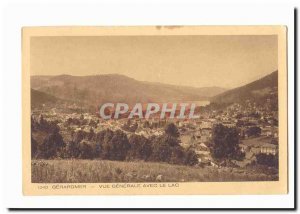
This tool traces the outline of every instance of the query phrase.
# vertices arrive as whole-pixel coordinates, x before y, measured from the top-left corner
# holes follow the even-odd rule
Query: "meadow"
[[[106,160],[86,160],[71,159],[67,160],[32,160],[31,166],[32,168],[32,183],[102,183],[125,182],[204,182],[239,181],[263,181],[278,180],[277,175],[271,173],[265,174],[266,172],[262,171],[258,172],[250,169],[228,168],[216,168],[209,166],[204,167],[173,165],[164,163],[142,162],[143,161],[135,162],[112,161]]]

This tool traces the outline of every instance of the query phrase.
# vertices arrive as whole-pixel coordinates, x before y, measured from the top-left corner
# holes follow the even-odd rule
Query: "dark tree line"
[[[43,142],[38,143],[32,136],[31,139],[31,150],[33,158],[49,159],[58,158],[98,159],[125,161],[139,160],[159,162],[165,162],[175,164],[194,165],[198,163],[198,157],[192,148],[185,149],[180,144],[179,133],[177,128],[173,123],[166,125],[165,132],[162,136],[154,136],[149,139],[132,133],[129,138],[122,130],[113,131],[109,129],[95,133],[92,127],[88,133],[82,130],[72,133],[72,140],[65,143],[59,132],[59,127],[51,128],[48,135]]]

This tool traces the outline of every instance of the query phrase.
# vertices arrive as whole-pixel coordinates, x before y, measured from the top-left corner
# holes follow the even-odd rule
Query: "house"
[[[207,129],[205,128],[211,129],[213,125],[213,123],[211,121],[207,120],[203,120],[200,126],[201,129]]]
[[[206,136],[211,137],[212,131],[212,129],[210,128],[203,128],[200,130],[200,134]]]
[[[268,126],[266,127],[261,128],[261,134],[262,136],[266,136],[271,137],[278,138],[278,129],[279,128],[275,127]]]
[[[261,128],[261,135],[264,136],[271,136],[272,134],[272,132],[271,127],[263,127],[265,128]]]
[[[260,138],[255,138],[244,140],[239,146],[242,152],[243,151],[247,156],[247,153],[259,154],[261,153],[266,154],[270,154],[275,155],[278,151],[278,145],[272,144],[271,141],[272,139],[268,137],[258,137]]]
[[[270,154],[275,155],[278,151],[278,146],[273,144],[266,144],[260,147],[260,150],[261,148],[260,153],[266,154]]]
[[[221,123],[223,124],[223,125],[229,128],[232,128],[236,126],[237,125],[233,122],[227,121],[225,121]]]
[[[209,135],[201,135],[200,137],[200,141],[201,143],[205,143],[209,141],[211,138]]]

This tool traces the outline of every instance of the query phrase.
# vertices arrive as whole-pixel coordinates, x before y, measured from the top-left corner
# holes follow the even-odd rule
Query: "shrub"
[[[125,160],[127,155],[128,150],[130,149],[130,145],[128,141],[128,139],[125,133],[119,130],[115,131],[117,132],[113,132],[110,130],[104,130],[96,135],[96,146],[97,144],[96,149],[98,147],[99,152],[98,156],[102,158],[102,159],[117,160]]]
[[[251,136],[257,137],[261,135],[261,128],[260,128],[256,126],[253,126],[251,127],[246,130],[246,134],[250,137]]]
[[[125,133],[119,130],[117,130],[109,142],[109,148],[110,152],[109,159],[112,160],[125,160],[125,159],[127,155],[127,151],[129,150],[130,146],[128,139]]]
[[[261,153],[256,155],[256,160],[257,164],[265,165],[268,166],[278,168],[279,164],[278,159],[278,153],[274,155],[270,154],[265,154]]]
[[[212,149],[211,147],[212,156],[217,159],[225,159],[227,158],[232,159],[236,159],[241,157],[240,153],[239,142],[239,134],[237,129],[235,128],[230,128],[226,127],[221,124],[218,124],[213,127],[212,138]]]
[[[38,150],[39,152],[38,157],[48,159],[53,158],[57,156],[57,152],[62,149],[65,145],[65,144],[62,137],[59,133],[57,129],[55,129],[53,133],[46,137],[42,143],[43,144],[38,145]]]
[[[31,134],[31,158],[35,158],[37,154],[38,146],[37,142],[36,141],[32,136]]]
[[[187,165],[191,165],[189,166],[196,165],[198,162],[198,156],[194,150],[190,147],[186,149],[185,152],[185,157],[184,164]]]
[[[82,140],[79,144],[79,157],[83,159],[93,159],[95,156],[96,146],[95,144],[91,142],[86,140]]]
[[[143,136],[137,135],[133,134],[135,135],[130,136],[129,140],[130,148],[127,154],[127,160],[132,160],[137,159],[144,160],[148,160],[152,152],[151,142],[146,138]]]
[[[176,138],[166,134],[153,139],[155,140],[152,143],[153,147],[152,152],[150,159],[153,161],[163,162],[167,162],[173,164],[177,164],[194,165],[198,163],[198,158],[195,152],[192,148],[185,149],[180,146],[180,140]]]
[[[151,160],[155,161],[164,162],[169,162],[171,158],[172,152],[172,147],[178,144],[178,140],[176,138],[168,136],[166,134],[153,139],[152,145],[153,147],[152,151]]]
[[[165,129],[165,133],[170,136],[173,137],[178,138],[179,136],[179,132],[175,124],[174,123],[170,123],[166,125]]]
[[[174,146],[176,147],[171,147],[171,153],[170,160],[168,162],[172,164],[185,164],[185,153],[184,149],[180,146]]]
[[[71,141],[67,143],[66,148],[67,157],[70,158],[78,158],[80,154],[79,143],[78,143],[74,141]]]

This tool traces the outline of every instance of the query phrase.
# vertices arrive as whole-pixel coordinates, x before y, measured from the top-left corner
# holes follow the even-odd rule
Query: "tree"
[[[169,162],[170,158],[172,153],[170,145],[162,138],[158,138],[153,144],[153,151],[151,156],[151,160],[155,161],[164,162]]]
[[[274,155],[270,154],[265,154],[261,153],[256,155],[257,164],[266,165],[266,166],[278,168],[279,164],[278,155],[278,153]]]
[[[66,150],[67,156],[70,158],[78,158],[80,154],[79,143],[74,141],[71,141],[67,143]]]
[[[114,132],[110,130],[106,130],[101,132],[96,135],[96,143],[100,145],[101,150],[100,155],[103,159],[116,160],[125,160],[127,153],[130,148],[130,143],[129,145],[128,139],[125,133],[120,130],[118,130]]]
[[[135,135],[130,136],[129,140],[130,148],[127,155],[127,159],[131,160],[133,159],[148,160],[152,152],[152,149],[151,144],[149,140],[143,136],[137,135],[133,134]]]
[[[46,126],[47,126],[47,122],[48,121],[44,120],[44,118],[42,114],[40,116],[39,114],[38,123],[41,128],[42,128]]]
[[[110,157],[110,149],[111,147],[109,142],[110,142],[114,134],[114,132],[109,129],[105,130],[103,130],[99,132],[96,134],[94,139],[96,142],[96,150],[97,156],[103,159],[109,159]]]
[[[31,157],[34,158],[35,158],[37,153],[38,145],[36,141],[31,134]]]
[[[95,134],[94,129],[91,127],[89,131],[89,133],[87,133],[87,138],[90,142],[93,138],[94,140]]]
[[[256,126],[253,126],[251,127],[246,130],[246,134],[250,137],[250,136],[254,136],[257,137],[261,135],[261,128],[260,128]]]
[[[221,124],[218,124],[213,127],[212,140],[212,156],[217,159],[226,159],[224,158],[235,159],[239,157],[240,157],[239,138],[238,130],[235,128],[230,128],[226,127]]]
[[[172,164],[185,164],[185,153],[184,149],[180,146],[173,146],[175,147],[171,147],[171,151],[170,160],[168,162]]]
[[[32,115],[31,118],[31,130],[32,132],[35,131],[38,125],[38,124],[34,118],[33,117]]]
[[[172,164],[189,165],[194,165],[198,163],[198,157],[194,150],[190,147],[191,148],[185,149],[180,146],[180,139],[176,138],[166,134],[161,136],[157,137],[151,139],[153,147],[152,149],[152,153],[150,157],[150,160],[154,161],[163,162],[167,162]]]
[[[74,142],[79,143],[84,139],[87,137],[87,133],[85,131],[81,130],[80,130],[76,132],[75,132],[73,136],[73,140]]]
[[[109,142],[110,150],[110,156],[109,154],[110,160],[125,160],[126,156],[127,156],[127,152],[130,148],[130,145],[128,141],[127,135],[123,132],[119,130],[117,130]]]
[[[92,127],[96,128],[98,123],[94,120],[90,120],[89,125],[91,127]]]
[[[198,162],[198,156],[192,147],[188,147],[185,151],[185,158],[184,163],[185,165],[189,165],[192,166],[197,164]]]
[[[179,132],[175,124],[173,123],[169,123],[165,128],[165,133],[170,136],[177,138],[180,136]]]
[[[83,159],[93,159],[95,156],[96,144],[94,144],[91,142],[86,140],[82,140],[79,144],[79,150],[80,152],[79,157]]]
[[[65,144],[61,135],[59,134],[59,130],[55,129],[51,134],[46,137],[42,143],[38,146],[39,152],[39,157],[43,158],[48,159],[55,157],[59,151],[60,150],[65,146]]]
[[[165,134],[163,135],[153,139],[153,151],[151,156],[151,160],[155,161],[168,162],[176,162],[178,161],[174,161],[174,156],[176,156],[175,152],[176,153],[179,154],[179,151],[176,151],[176,149],[179,149],[174,147],[180,147],[180,141],[178,138]],[[173,161],[171,161],[172,153],[173,155]]]

